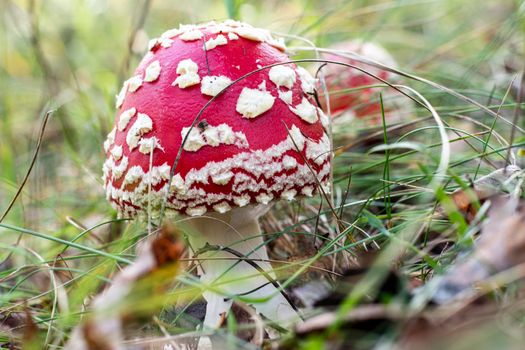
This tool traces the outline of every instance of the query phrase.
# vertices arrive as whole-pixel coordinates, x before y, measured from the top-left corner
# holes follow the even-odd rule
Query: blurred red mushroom
[[[377,85],[384,85],[381,81],[354,68],[330,63],[322,68],[326,85],[331,114],[336,118],[344,115],[351,118],[366,119],[368,124],[376,126],[382,124],[381,106],[378,94],[382,93],[386,119],[389,124],[409,119],[412,111],[412,104],[409,99],[394,89]],[[358,61],[344,56],[351,53],[396,69],[397,64],[391,55],[383,48],[373,43],[356,40],[341,43],[330,48],[334,52],[322,54],[324,59],[350,64],[365,70],[370,73],[393,84],[399,84],[400,80],[398,76],[390,72]],[[318,83],[319,101],[326,112],[328,107],[321,83]]]
[[[312,196],[320,183],[327,192],[330,167],[330,142],[325,130],[326,118],[307,93],[313,90],[314,79],[304,70],[292,64],[274,65],[289,62],[283,43],[273,38],[268,31],[230,20],[222,23],[213,22],[202,25],[181,25],[179,29],[170,30],[151,42],[150,49],[131,78],[127,80],[117,98],[118,116],[105,144],[107,158],[103,168],[103,177],[108,199],[123,217],[147,216],[157,218],[165,201],[167,216],[179,215],[184,218],[192,247],[197,251],[208,244],[230,248],[255,262],[267,275],[262,275],[254,266],[224,250],[204,252],[197,257],[206,258],[200,262],[201,281],[209,288],[203,294],[208,303],[204,327],[217,327],[224,313],[228,312],[235,296],[263,300],[252,303],[256,310],[271,320],[285,322],[298,317],[288,301],[269,280],[274,278],[257,219],[272,201],[280,199],[292,200],[298,196]],[[175,168],[170,180],[170,169],[174,164]],[[214,97],[213,103],[202,109]],[[180,160],[175,161],[181,148]]]

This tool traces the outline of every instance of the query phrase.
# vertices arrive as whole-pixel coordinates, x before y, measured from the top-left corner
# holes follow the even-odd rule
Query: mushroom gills
[[[202,295],[207,302],[206,314],[203,325],[204,329],[214,329],[220,326],[221,316],[229,311],[236,295],[244,298],[248,304],[253,306],[257,312],[265,317],[282,325],[290,324],[300,318],[298,314],[283,295],[270,281],[253,266],[230,252],[222,250],[209,250],[198,255],[199,261],[199,274],[205,290]],[[275,275],[269,262],[266,248],[258,222],[261,210],[264,206],[259,205],[236,208],[224,214],[210,213],[205,216],[192,218],[184,222],[189,241],[194,251],[198,251],[208,244],[214,246],[227,247],[250,259],[275,280]]]

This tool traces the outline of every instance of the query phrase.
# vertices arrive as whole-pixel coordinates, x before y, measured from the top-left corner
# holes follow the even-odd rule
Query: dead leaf
[[[441,279],[433,300],[441,304],[449,302],[453,299],[474,295],[477,290],[476,286],[496,274],[525,263],[525,202],[509,196],[498,196],[490,199],[490,209],[488,213],[488,217],[484,222],[478,239],[475,243],[473,251],[467,256],[460,259]]]
[[[174,226],[168,225],[162,227],[159,234],[145,242],[139,250],[136,260],[116,275],[110,287],[94,299],[92,306],[92,315],[81,325],[75,329],[65,349],[78,350],[114,350],[125,349],[122,345],[123,337],[123,324],[132,319],[133,313],[129,310],[120,310],[120,314],[110,310],[135,292],[135,287],[149,277],[161,273],[165,270],[170,273],[166,276],[159,276],[162,284],[170,284],[175,277],[173,265],[176,267],[184,251],[184,246],[180,238],[178,231]],[[152,293],[162,293],[167,289],[157,283],[152,288],[147,290]]]
[[[457,208],[465,215],[468,221],[473,220],[477,213],[478,209],[477,204],[481,204],[490,197],[500,194],[514,192],[519,183],[514,176],[522,170],[519,167],[512,165],[499,169],[487,175],[480,178],[471,184],[473,185],[466,189],[459,189],[453,192],[451,196],[452,199]]]

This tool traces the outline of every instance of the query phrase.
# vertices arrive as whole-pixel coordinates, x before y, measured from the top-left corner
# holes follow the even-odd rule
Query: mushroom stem
[[[203,296],[207,302],[206,316],[204,322],[204,328],[216,328],[220,326],[222,316],[230,310],[234,297],[239,296],[253,300],[261,298],[265,301],[251,303],[258,313],[281,324],[286,324],[298,319],[298,314],[282,293],[277,290],[274,273],[271,266],[258,222],[258,218],[267,208],[263,206],[236,208],[224,214],[212,213],[202,217],[196,217],[188,220],[186,226],[190,243],[195,252],[208,245],[223,247],[229,249],[204,249],[199,255],[199,271],[202,283],[210,289],[203,291]],[[256,260],[255,265],[237,257],[232,251],[240,253],[246,258]],[[256,265],[266,272],[264,274],[257,270]],[[271,296],[269,300],[264,300]]]

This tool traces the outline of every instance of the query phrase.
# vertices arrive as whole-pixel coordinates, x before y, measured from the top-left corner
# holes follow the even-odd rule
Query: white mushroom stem
[[[283,325],[289,324],[299,318],[297,313],[283,295],[268,278],[268,274],[275,282],[275,275],[269,262],[267,253],[258,222],[258,218],[267,208],[259,206],[250,206],[231,210],[225,214],[212,213],[205,216],[192,218],[186,222],[189,239],[192,248],[196,251],[206,246],[206,244],[229,248],[249,259],[253,259],[256,264],[267,273],[266,277],[246,261],[231,253],[223,250],[206,251],[198,256],[200,265],[199,272],[204,286],[210,288],[202,293],[207,303],[206,315],[204,322],[204,328],[217,328],[220,324],[222,315],[229,312],[233,301],[231,297],[239,296],[250,299],[265,299],[261,302],[249,302],[256,310],[260,314],[271,320]]]

